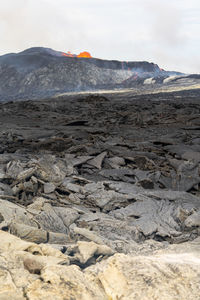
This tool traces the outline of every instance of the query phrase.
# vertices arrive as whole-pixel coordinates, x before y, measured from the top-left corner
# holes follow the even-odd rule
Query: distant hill
[[[73,57],[68,56],[64,53],[47,48],[37,47],[31,48],[19,53],[12,53],[0,56],[0,100],[28,99],[46,97],[53,95],[58,92],[79,91],[101,89],[124,88],[129,88],[140,85],[147,84],[160,84],[170,76],[175,75],[181,75],[181,73],[173,72],[168,72],[160,69],[158,65],[144,61],[142,62],[124,62],[113,60],[104,60],[95,58]]]

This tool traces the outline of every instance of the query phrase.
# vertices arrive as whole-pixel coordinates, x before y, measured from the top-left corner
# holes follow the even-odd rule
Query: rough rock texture
[[[114,93],[105,95],[66,96],[40,101],[12,102],[1,104],[0,117],[0,285],[0,299],[154,299],[198,299],[200,283],[199,265],[200,207],[200,118],[199,89],[185,92],[137,95],[132,93]]]
[[[98,299],[111,299],[115,300],[120,299],[161,299],[166,300],[183,299],[198,299],[200,292],[200,242],[199,238],[190,243],[168,247],[168,250],[159,250],[149,253],[148,244],[143,244],[143,249],[136,245],[134,255],[116,254],[106,260],[84,270],[74,265],[69,265],[69,258],[58,250],[44,244],[37,245],[32,243],[25,242],[7,233],[0,231],[0,299],[33,300],[47,299],[58,300],[67,299],[65,300],[77,299],[81,300]],[[99,246],[94,243],[79,242],[77,246],[79,248],[82,259],[84,261],[95,252],[111,254],[109,250],[105,247]]]

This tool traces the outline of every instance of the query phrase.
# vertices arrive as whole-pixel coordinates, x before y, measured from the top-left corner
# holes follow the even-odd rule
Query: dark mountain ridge
[[[57,51],[47,48],[39,47],[35,47],[23,51],[19,53],[12,53],[0,56],[0,101],[6,100],[25,99],[31,99],[51,96],[57,93],[76,91],[81,91],[103,89],[130,88],[146,83],[150,84],[161,83],[168,77],[172,75],[181,75],[181,73],[164,71],[156,64],[145,61],[131,62],[112,60],[104,60],[96,58],[65,57],[62,52]],[[151,81],[144,81],[149,78]]]

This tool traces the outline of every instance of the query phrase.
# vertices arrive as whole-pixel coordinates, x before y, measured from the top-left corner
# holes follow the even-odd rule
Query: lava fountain
[[[62,52],[62,56],[71,57],[86,58],[92,58],[91,54],[90,53],[86,51],[82,52],[79,54],[78,55],[74,54],[72,54],[69,50],[68,52],[64,53],[66,52]]]

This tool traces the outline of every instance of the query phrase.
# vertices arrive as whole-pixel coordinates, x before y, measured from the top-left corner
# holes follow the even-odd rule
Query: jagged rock
[[[10,178],[17,179],[18,175],[22,172],[24,171],[24,169],[25,165],[19,161],[11,161],[7,164],[6,169],[6,177]]]
[[[63,181],[62,186],[71,191],[77,193],[81,193],[82,191],[82,187],[80,185],[72,183],[67,181]]]
[[[66,154],[65,157],[66,160],[68,165],[71,165],[73,167],[81,165],[85,163],[93,157],[89,156],[77,156],[77,157],[73,154]]]
[[[137,157],[133,157],[132,160],[137,166],[139,169],[144,170],[150,170],[148,169],[152,170],[152,169],[155,165],[153,161],[148,158],[144,156],[135,156]]]
[[[191,299],[197,296],[200,290],[198,277],[199,275],[198,267],[199,261],[199,256],[197,253],[193,254],[169,254],[161,253],[154,256],[148,256],[144,257],[140,256],[132,257],[128,257],[122,254],[117,254],[105,262],[104,269],[98,271],[98,276],[107,294],[113,299],[121,298],[122,299],[156,299],[157,296],[161,299],[174,299],[178,296],[182,299]],[[190,286],[191,278],[193,278],[192,282],[192,286]],[[180,277],[181,279],[181,285],[180,282]]]
[[[198,197],[186,197],[189,195],[179,192],[181,193],[176,192],[176,196],[172,193],[163,191],[152,191],[150,192],[145,192],[142,194],[138,193],[134,198],[138,201],[129,205],[124,208],[118,209],[109,213],[115,216],[115,218],[122,220],[129,220],[128,222],[137,228],[141,232],[146,236],[163,237],[168,238],[174,240],[179,236],[184,235],[182,232],[182,227],[184,224],[184,220],[179,220],[179,209],[181,208],[187,217],[193,210],[198,209],[200,205]],[[173,196],[177,201],[173,202]],[[182,224],[179,223],[182,221]]]
[[[66,234],[55,232],[49,232],[48,235],[48,242],[51,244],[62,244],[60,243],[64,244],[69,243],[71,241],[69,236]]]
[[[69,239],[67,235],[62,233],[55,232],[51,232],[44,230],[40,228],[37,228],[30,226],[18,223],[17,223],[13,221],[9,225],[9,231],[13,234],[27,241],[36,243],[40,244],[41,243],[46,243],[48,242],[52,244],[59,243],[57,244],[64,243],[68,243]]]
[[[103,152],[97,156],[96,157],[92,159],[87,161],[87,165],[88,164],[95,167],[96,168],[100,170],[102,165],[102,163],[107,154],[107,152]]]
[[[114,251],[109,247],[105,245],[100,245],[93,242],[88,242],[80,241],[76,244],[67,248],[67,252],[71,261],[71,263],[79,262],[81,263],[83,267],[87,262],[88,264],[86,265],[87,267],[92,258],[94,259],[94,261],[95,263],[97,258],[101,256],[101,258],[104,256],[108,257],[114,254]]]
[[[200,152],[190,151],[186,152],[182,155],[183,160],[184,159],[185,159],[198,163],[200,162]]]
[[[26,179],[31,177],[34,173],[36,169],[37,168],[30,168],[26,170],[24,170],[18,174],[16,179],[19,181],[26,180]]]
[[[189,299],[198,299],[200,291],[199,270],[200,270],[199,253],[200,242],[198,238],[192,242],[169,246],[156,251],[149,250],[145,255],[141,255],[141,252],[127,255],[123,254],[113,254],[109,248],[92,243],[79,242],[77,250],[81,256],[83,261],[88,261],[88,258],[95,253],[108,253],[112,255],[111,257],[88,267],[82,271],[77,265],[69,265],[70,262],[67,256],[58,250],[46,245],[38,245],[20,240],[20,239],[7,233],[0,231],[0,237],[1,241],[0,248],[0,260],[1,264],[0,269],[0,299],[30,300],[47,299],[81,299],[79,300],[118,299],[120,298],[125,300],[138,298],[143,299],[153,299],[157,297],[159,292],[159,298],[172,300],[178,297],[184,300]],[[87,245],[91,244],[91,248]]]
[[[48,236],[46,231],[41,229],[40,229],[30,226],[23,224],[17,223],[13,221],[9,226],[9,231],[13,234],[21,238],[26,240],[26,241],[38,243],[46,243],[48,240]]]
[[[189,215],[185,221],[185,223],[186,227],[190,227],[188,228],[195,227],[200,227],[200,211],[192,213],[190,216]]]
[[[70,225],[70,230],[71,230],[76,234],[82,235],[84,237],[89,240],[94,242],[98,244],[104,244],[103,239],[96,234],[96,233],[89,230],[85,228],[80,228],[76,226],[72,226],[74,225],[73,223],[71,227]]]
[[[195,152],[198,151],[199,153],[200,149],[200,145],[192,145],[181,144],[177,145],[174,145],[166,146],[163,148],[171,153],[178,155],[176,156],[180,158],[181,158],[183,154],[191,151],[191,150]]]
[[[44,192],[45,194],[49,194],[55,191],[56,187],[53,183],[45,183],[44,186]]]
[[[38,211],[42,211],[45,203],[48,203],[48,200],[42,197],[38,197],[34,198],[34,199],[33,203],[27,206],[28,210],[28,211],[32,212],[31,211],[35,214],[39,213],[38,212]]]
[[[0,195],[8,195],[12,196],[13,195],[13,191],[12,190],[8,184],[4,184],[0,182]]]
[[[43,156],[40,160],[35,163],[37,167],[37,175],[40,179],[45,181],[48,182],[57,183],[62,182],[66,175],[64,171],[60,167],[59,162],[56,162],[56,160],[54,156],[50,155],[45,155],[47,156]],[[65,168],[64,164],[63,163],[62,167]]]
[[[42,211],[40,210],[39,209],[36,215],[35,213],[34,220],[36,220],[38,222],[41,228],[47,231],[57,232],[62,233],[66,233],[67,231],[67,229],[64,224],[62,220],[56,213],[52,206],[48,203],[44,203],[42,207]]]
[[[121,181],[134,183],[135,181],[135,175],[133,170],[131,169],[114,169],[116,170],[111,169],[108,169],[101,171],[99,174],[102,176],[111,180]]]
[[[170,160],[170,163],[175,167],[177,172],[171,171],[170,175],[169,177],[161,176],[159,180],[166,188],[174,190],[183,191],[188,191],[190,190],[200,182],[199,172],[199,168],[197,163],[194,163],[190,161],[184,162],[176,160]]]
[[[199,132],[199,90],[153,94],[146,88],[142,96],[132,91],[109,93],[107,101],[100,96],[65,95],[49,100],[2,103],[0,108],[0,227],[4,232],[0,233],[0,272],[8,285],[3,285],[2,295],[0,277],[0,298],[7,299],[23,298],[36,299],[95,299],[121,298],[128,299],[135,298],[136,290],[139,298],[156,298],[158,294],[173,299],[173,291],[181,289],[181,298],[185,299],[182,290],[186,289],[185,295],[198,299],[193,290],[188,292],[196,279],[193,267],[200,260],[196,253],[200,231],[199,215],[200,207],[199,156],[200,150],[198,142]],[[108,254],[117,252],[127,254],[123,256],[114,255],[107,259]],[[11,237],[8,232],[20,236],[24,241]],[[158,267],[159,263],[167,276],[167,281]],[[34,241],[39,244],[28,243],[24,240]],[[179,285],[174,285],[178,277]],[[144,289],[147,296],[141,294]],[[193,249],[191,257],[189,249]],[[193,272],[189,280],[189,272]]]
[[[25,208],[8,201],[0,199],[0,208],[1,220],[5,222],[7,225],[14,220],[22,224],[24,224],[32,226],[36,226],[36,223],[32,220],[32,216],[28,215]]]
[[[110,166],[111,167],[115,169],[121,168],[120,167],[125,165],[125,161],[123,157],[113,157],[108,159],[107,160],[107,161]]]
[[[5,175],[5,173],[4,166],[0,166],[0,180],[4,179]]]
[[[63,223],[67,228],[79,218],[79,213],[75,210],[74,209],[65,207],[66,208],[60,207],[54,207],[54,210],[58,216],[62,219]]]
[[[99,182],[97,183],[90,183],[85,185],[83,191],[86,197],[85,202],[86,203],[91,206],[97,206],[101,208],[105,211],[108,211],[113,208],[114,209],[116,205],[117,206],[123,205],[124,203],[128,203],[132,198],[132,196],[126,195],[121,194],[114,191],[110,190],[107,191],[105,186],[103,182]]]
[[[178,180],[177,186],[178,184],[178,190],[182,190],[187,191],[200,182],[200,178],[198,170],[198,164],[190,162],[186,162],[182,164],[181,164],[178,169],[177,172],[178,178],[177,182]]]

